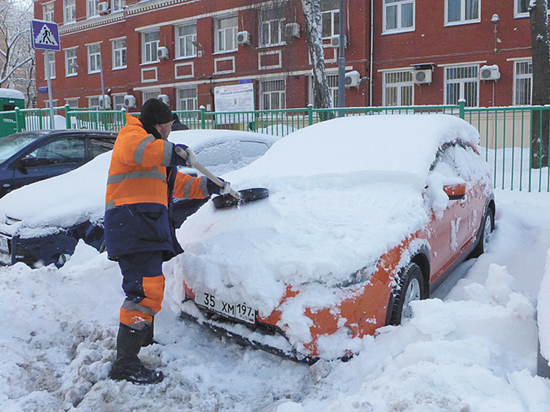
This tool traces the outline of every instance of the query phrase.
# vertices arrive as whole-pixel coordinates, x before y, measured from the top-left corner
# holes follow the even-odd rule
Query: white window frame
[[[66,105],[68,104],[70,108],[78,108],[79,106],[79,98],[69,98],[64,100]]]
[[[198,109],[198,94],[197,87],[186,87],[182,88],[176,88],[176,96],[177,100],[176,105],[178,111],[192,111]]]
[[[221,17],[216,19],[215,26],[215,53],[224,53],[233,52],[238,49],[237,37],[238,29],[238,19],[236,15]],[[226,27],[223,27],[224,23],[228,23]]]
[[[284,9],[280,7],[266,9],[260,10],[259,23],[259,34],[260,32],[259,41],[261,47],[275,46],[285,44],[284,35],[285,24],[286,20],[284,16]]]
[[[75,48],[64,49],[65,59],[65,77],[73,77],[78,75],[77,52],[77,47],[73,47]],[[73,54],[74,51],[74,56]]]
[[[47,80],[46,63],[46,53],[50,54],[49,55],[50,73],[50,79],[55,79],[56,77],[55,51],[45,51],[44,54],[44,76]]]
[[[160,94],[160,89],[155,89],[153,90],[146,90],[142,91],[142,104],[143,104],[148,100],[152,98],[158,98],[158,97]]]
[[[127,68],[127,46],[126,37],[120,37],[122,38],[111,39],[112,49],[112,70],[118,70]],[[120,43],[123,42],[123,45]]]
[[[63,0],[64,18],[64,22],[65,24],[69,23],[76,22],[76,0]]]
[[[124,8],[126,4],[125,0],[111,0],[111,11],[114,12],[122,11]]]
[[[88,18],[98,17],[99,16],[99,12],[98,7],[99,0],[86,0],[87,19]]]
[[[112,95],[113,106],[113,110],[122,110],[124,107],[124,99],[125,95],[123,94],[119,94],[117,95]]]
[[[54,14],[54,8],[55,2],[51,1],[52,2],[44,3],[43,6],[43,20],[45,21],[54,22],[55,15]]]
[[[384,0],[383,19],[383,33],[396,33],[414,31],[415,29],[415,0]],[[404,18],[404,14],[407,10],[404,7],[408,5],[412,5],[412,24],[409,26],[403,26]],[[388,28],[387,24],[388,22],[388,14],[390,9],[394,9],[396,10],[395,14],[397,19],[397,23],[396,27]]]
[[[383,106],[388,107],[397,107],[410,106],[414,105],[414,90],[413,71],[410,69],[403,69],[399,70],[383,71]],[[388,97],[390,92],[395,92],[395,102],[390,102]],[[407,92],[410,98],[407,102]]]
[[[99,73],[101,72],[102,63],[101,56],[101,43],[96,43],[87,45],[88,63],[88,74]]]
[[[100,98],[100,96],[92,96],[88,98],[88,108],[95,108],[99,109],[100,107],[100,102],[99,104]]]
[[[189,58],[197,56],[197,48],[195,45],[197,41],[197,23],[192,23],[190,24],[176,26],[176,58]],[[187,29],[191,32],[181,34],[181,31]]]
[[[339,5],[337,0],[321,0],[321,21],[322,39],[330,39],[339,36]],[[330,27],[329,32],[326,31],[325,21],[330,21]]]
[[[275,79],[264,80],[260,82],[260,110],[281,110],[286,109],[286,79],[282,78],[273,78]]]
[[[157,63],[160,61],[157,54],[158,49],[160,42],[160,31],[158,28],[155,30],[141,33],[142,43],[142,64]]]
[[[481,0],[445,0],[445,26],[461,25],[466,24],[479,23],[481,20]],[[460,11],[461,15],[459,20],[453,21],[449,21],[449,1],[456,1],[460,2]],[[466,2],[477,2],[477,18],[469,18],[471,19],[466,18]]]
[[[517,18],[522,18],[529,17],[530,15],[528,10],[524,11],[521,11],[522,1],[524,1],[528,5],[530,1],[531,0],[514,0],[514,17]],[[550,6],[550,0],[547,0],[548,5]],[[548,11],[549,15],[550,13],[550,8]]]
[[[513,106],[530,106],[532,103],[532,90],[533,86],[532,75],[532,58],[528,58],[524,59],[513,60],[514,66],[513,96]],[[525,97],[518,89],[517,85],[519,81],[528,81],[530,86],[529,96],[525,99]],[[526,65],[530,66],[530,72],[524,73],[519,73],[519,65]],[[517,100],[522,98],[522,96],[526,101],[522,103]]]
[[[466,107],[479,107],[479,87],[480,83],[479,76],[479,63],[466,63],[460,65],[444,66],[444,104],[452,105],[456,105],[460,99],[466,99]],[[470,70],[472,74],[468,77],[465,76],[461,77],[456,77],[454,74],[452,79],[449,78],[449,70],[456,70],[466,72]],[[450,100],[451,96],[449,96],[449,87],[452,85],[458,85],[459,94],[455,101]],[[468,92],[467,88],[475,85],[475,102],[469,101],[467,100],[472,100],[470,96],[467,96]]]

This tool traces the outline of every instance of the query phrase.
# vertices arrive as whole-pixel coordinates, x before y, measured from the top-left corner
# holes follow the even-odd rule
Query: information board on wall
[[[217,113],[221,112],[225,113],[246,112],[254,111],[254,92],[253,83],[244,83],[240,84],[227,86],[219,86],[214,88],[214,97],[215,109]],[[216,116],[216,122],[219,124],[225,124],[242,123],[242,121],[234,114]]]

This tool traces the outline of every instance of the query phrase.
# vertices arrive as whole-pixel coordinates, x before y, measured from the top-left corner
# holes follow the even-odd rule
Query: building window
[[[76,20],[76,0],[64,0],[64,23],[68,23],[75,22]]]
[[[71,48],[73,49],[69,49],[65,50],[65,65],[66,77],[75,76],[78,74],[77,55],[77,48]]]
[[[286,109],[286,83],[284,79],[282,80],[276,80],[262,81],[260,84],[260,94],[261,110],[271,110]]]
[[[197,110],[198,103],[197,96],[197,88],[182,88],[177,90],[177,110],[184,111],[190,111]],[[192,117],[195,115],[190,115],[188,116],[183,116],[186,118]]]
[[[413,93],[414,88],[413,77],[413,72],[410,70],[403,70],[405,71],[385,72],[384,75],[384,83],[383,88],[384,92],[383,97],[383,106],[410,106],[414,104]]]
[[[78,108],[78,105],[79,99],[77,98],[73,99],[66,99],[66,104],[69,105],[70,108]]]
[[[339,35],[339,0],[322,0],[321,3],[322,35],[323,39],[335,37]]]
[[[96,97],[89,97],[88,102],[89,102],[88,105],[89,108],[95,108],[100,109],[99,96],[94,96]]]
[[[101,48],[100,43],[95,43],[97,44],[88,45],[88,73],[97,73],[101,71]]]
[[[142,94],[142,102],[144,103],[148,100],[152,98],[158,98],[158,97],[160,94],[160,90],[155,90],[153,91],[144,91]]]
[[[114,95],[112,96],[113,100],[113,109],[116,110],[122,110],[124,107],[124,95]]]
[[[226,52],[233,51],[237,50],[237,40],[236,42],[238,27],[238,21],[236,15],[235,17],[223,18],[217,19],[216,24],[216,37],[215,52]]]
[[[532,76],[533,68],[531,59],[528,60],[516,61],[514,65],[514,105],[522,106],[525,105],[531,105],[532,99]]]
[[[384,32],[394,32],[409,31],[414,29],[414,12],[415,0],[385,0],[384,7]]]
[[[49,59],[50,75],[50,79],[55,79],[56,77],[55,53],[55,52],[51,51],[47,51],[47,52],[44,53],[44,57],[45,77],[47,80],[47,75],[46,68],[47,70],[46,61],[46,53],[48,54]]]
[[[120,39],[116,39],[112,40],[112,61],[113,69],[122,69],[127,67],[127,55],[126,38],[122,38]]]
[[[480,22],[480,0],[446,0],[445,4],[446,8],[446,24],[452,25],[453,24],[462,24],[467,23]]]
[[[445,67],[445,104],[452,105],[458,105],[459,99],[465,99],[467,107],[477,107],[479,104],[479,81],[478,77],[479,67],[478,65],[468,65],[470,66],[450,67]]]
[[[529,8],[530,0],[514,0],[515,4],[514,9],[514,16],[517,17],[529,17]],[[547,4],[549,4],[550,6],[550,0],[547,0]],[[549,12],[550,14],[550,9]]]
[[[111,0],[111,6],[112,12],[114,12],[123,10],[123,9],[126,4],[125,5],[125,0]]]
[[[176,28],[177,36],[177,41],[176,58],[192,57],[196,56],[196,51],[197,49],[195,45],[197,41],[197,28],[195,23],[190,25],[180,26]]]
[[[54,2],[50,2],[43,5],[43,17],[44,21],[54,22]]]
[[[283,37],[285,23],[284,10],[283,8],[273,8],[275,9],[260,10],[260,46],[267,46],[278,45],[284,42]]]
[[[87,16],[88,18],[92,17],[97,16],[99,15],[98,10],[98,4],[99,0],[87,0]]]
[[[142,63],[150,63],[159,62],[157,52],[159,45],[159,30],[156,31],[142,34]]]

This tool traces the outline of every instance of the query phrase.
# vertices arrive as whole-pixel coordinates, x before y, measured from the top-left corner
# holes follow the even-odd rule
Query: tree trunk
[[[548,27],[547,1],[543,0],[533,1],[530,11],[531,39],[533,72],[532,87],[533,91],[532,98],[532,104],[537,106],[550,105],[550,57]],[[550,130],[549,125],[550,115],[550,107],[546,110],[536,110],[532,111],[531,158],[531,168],[540,168],[548,166],[548,147]]]
[[[308,46],[310,58],[313,68],[313,88],[314,108],[331,108],[332,105],[330,92],[326,75],[323,46],[322,45],[322,36],[321,11],[320,0],[302,0],[303,9],[306,25],[306,41]],[[327,113],[320,116],[322,120],[334,117],[334,113]]]

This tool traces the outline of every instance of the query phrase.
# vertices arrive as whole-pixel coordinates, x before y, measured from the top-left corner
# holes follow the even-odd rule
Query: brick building
[[[255,109],[302,108],[312,101],[311,68],[305,37],[301,0],[143,0],[139,2],[132,0],[35,0],[35,19],[55,21],[60,27],[61,52],[51,52],[53,98],[57,106],[68,104],[74,107],[99,107],[102,103],[102,89],[116,110],[135,101],[136,111],[146,99],[161,95],[168,99],[173,110],[190,110],[203,106],[208,110],[216,110],[214,94],[217,87],[246,83],[253,83]],[[461,98],[466,99],[467,105],[484,107],[531,104],[531,60],[528,0],[346,0],[346,69],[347,75],[346,106],[454,104]],[[333,101],[337,101],[339,34],[339,0],[322,0],[323,40],[327,73]],[[46,86],[43,52],[37,50],[37,87]],[[47,102],[47,94],[39,94],[38,105],[43,108]]]

